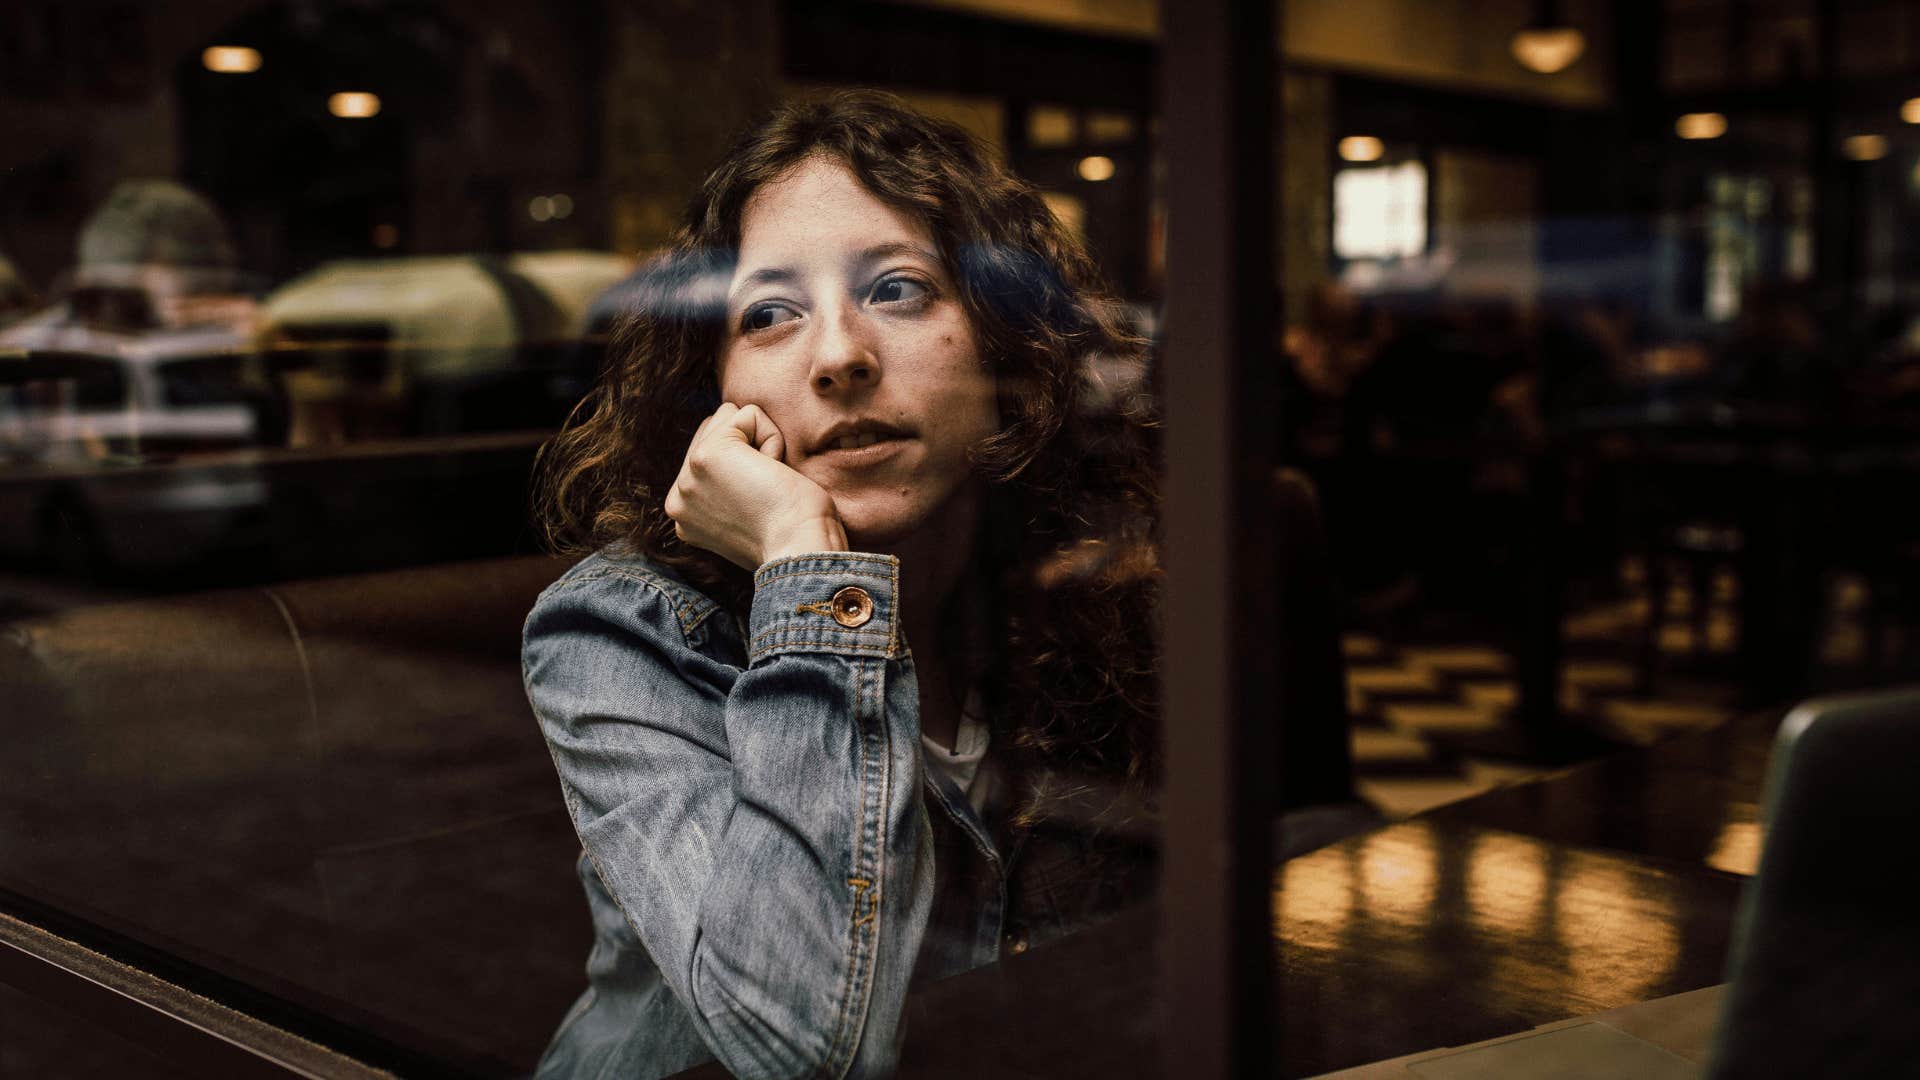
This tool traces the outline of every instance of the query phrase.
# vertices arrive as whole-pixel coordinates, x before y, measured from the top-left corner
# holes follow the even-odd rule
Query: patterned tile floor
[[[1462,755],[1447,748],[1458,736],[1500,730],[1519,700],[1512,656],[1489,642],[1450,640],[1412,630],[1391,641],[1383,634],[1357,632],[1344,635],[1354,756],[1360,792],[1391,816],[1404,816],[1542,773],[1543,767]],[[1736,585],[1729,573],[1719,572],[1708,582],[1705,619],[1695,619],[1694,597],[1685,585],[1671,589],[1658,639],[1657,672],[1647,696],[1637,693],[1639,645],[1650,608],[1639,568],[1631,562],[1621,568],[1621,599],[1582,607],[1565,618],[1561,708],[1565,716],[1628,741],[1646,743],[1672,732],[1710,726],[1731,716],[1736,689],[1728,675],[1737,642]],[[1823,660],[1844,662],[1863,634],[1847,617],[1860,609],[1859,585],[1840,584],[1832,601],[1838,617],[1824,638]]]

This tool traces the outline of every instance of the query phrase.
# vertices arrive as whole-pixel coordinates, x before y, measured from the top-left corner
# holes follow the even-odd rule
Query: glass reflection
[[[1655,996],[1653,991],[1671,975],[1679,950],[1679,936],[1675,921],[1677,912],[1669,893],[1619,865],[1580,853],[1572,853],[1552,898],[1554,932],[1564,948],[1567,976],[1580,993],[1601,1000],[1632,1002]]]
[[[963,125],[1024,180],[1113,285],[1129,333],[1151,341],[1167,296],[1165,131],[1146,86],[1177,5],[928,0],[863,5],[855,27],[827,0],[731,5],[389,5],[263,2],[125,7],[114,33],[91,33],[87,3],[0,9],[0,111],[25,119],[0,168],[0,648],[0,698],[23,769],[0,775],[3,877],[207,960],[314,976],[306,990],[525,1067],[577,988],[579,915],[566,832],[510,654],[542,576],[525,510],[534,454],[594,382],[643,262],[673,235],[679,204],[744,121],[781,99],[913,75],[915,105]],[[1277,453],[1311,482],[1338,591],[1319,627],[1348,678],[1326,713],[1368,796],[1403,813],[1493,782],[1477,751],[1532,723],[1649,744],[1808,692],[1910,680],[1920,668],[1920,525],[1910,509],[1920,417],[1920,247],[1913,41],[1822,24],[1829,6],[1792,3],[1735,27],[1727,3],[1592,4],[1557,47],[1540,26],[1396,1],[1360,20],[1340,4],[1286,6],[1274,209],[1283,264],[1272,331]],[[1745,795],[1611,773],[1508,802],[1504,826],[1550,833],[1562,843],[1413,822],[1279,866],[1271,884],[1277,949],[1350,979],[1373,956],[1399,980],[1357,1015],[1372,1018],[1462,990],[1506,1019],[1575,993],[1587,1004],[1679,989],[1714,957],[1716,925],[1687,901],[1757,870],[1765,836]],[[1015,581],[1040,593],[1157,573],[1152,550],[1092,539],[1047,553]],[[1087,358],[1084,406],[1103,415],[1145,398],[1178,367],[1127,352]],[[1028,41],[1039,21],[1057,61],[1019,73],[953,59]],[[1669,855],[1716,882],[1692,886],[1590,849]],[[552,904],[513,923],[541,942],[510,964],[490,914]],[[447,980],[435,947],[492,973]],[[478,1000],[530,1017],[516,1032]],[[1530,655],[1538,629],[1565,655]],[[503,850],[529,874],[492,871]]]
[[[1438,850],[1430,843],[1409,842],[1398,833],[1381,833],[1367,839],[1361,847],[1356,877],[1359,908],[1374,918],[1410,929],[1428,920],[1434,904],[1436,885],[1439,879]]]
[[[1730,821],[1723,826],[1706,858],[1706,865],[1725,872],[1745,876],[1752,876],[1758,872],[1764,837],[1764,828],[1758,821]]]
[[[1276,872],[1273,894],[1276,936],[1296,945],[1329,951],[1338,947],[1343,932],[1356,907],[1356,883],[1352,874],[1317,873],[1298,869],[1303,863],[1286,863]]]
[[[1543,902],[1548,894],[1548,858],[1546,846],[1538,841],[1507,834],[1492,834],[1476,839],[1469,854],[1466,872],[1468,902],[1474,919],[1492,933],[1517,932],[1536,924],[1546,912]]]

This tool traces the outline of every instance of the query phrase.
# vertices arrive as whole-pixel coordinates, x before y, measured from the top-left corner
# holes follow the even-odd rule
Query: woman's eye
[[[870,299],[875,303],[894,303],[917,300],[929,295],[931,289],[924,283],[909,277],[889,277],[881,281],[874,286]]]
[[[742,331],[764,330],[799,317],[798,313],[786,306],[777,304],[761,304],[748,309],[742,317],[741,326]]]

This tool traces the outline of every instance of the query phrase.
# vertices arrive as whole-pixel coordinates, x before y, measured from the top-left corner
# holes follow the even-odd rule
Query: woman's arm
[[[708,658],[690,644],[707,629],[649,570],[612,563],[563,581],[543,596],[527,623],[524,656],[528,692],[554,757],[575,826],[601,877],[721,1063],[739,1076],[882,1075],[897,1058],[902,1003],[931,905],[932,857],[919,787],[917,692],[899,630],[897,559],[833,551],[775,560],[757,572],[745,671]]]

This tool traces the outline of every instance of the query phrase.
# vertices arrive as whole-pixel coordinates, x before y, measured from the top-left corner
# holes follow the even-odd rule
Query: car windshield
[[[35,353],[21,360],[0,362],[0,396],[13,410],[29,415],[78,410],[95,410],[116,408],[126,404],[126,379],[119,362],[112,358],[76,353]]]
[[[249,401],[247,362],[248,357],[243,354],[222,354],[169,361],[158,370],[163,405],[173,407],[237,404]]]

